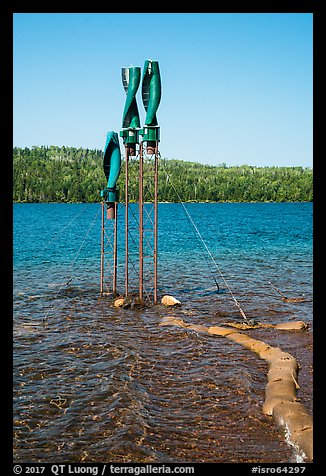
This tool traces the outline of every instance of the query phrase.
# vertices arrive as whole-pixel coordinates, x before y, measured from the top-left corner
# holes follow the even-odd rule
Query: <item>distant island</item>
[[[312,168],[294,167],[257,167],[249,165],[229,166],[222,164],[215,166],[173,159],[160,158],[158,200],[164,202],[268,202],[311,202],[313,198],[313,172]],[[30,148],[13,148],[13,202],[97,202],[101,200],[100,191],[107,185],[103,169],[101,150],[54,146],[34,146]],[[135,167],[130,167],[130,193],[131,201],[138,201],[138,181]],[[120,190],[120,201],[124,200],[124,164],[123,162],[118,183]]]

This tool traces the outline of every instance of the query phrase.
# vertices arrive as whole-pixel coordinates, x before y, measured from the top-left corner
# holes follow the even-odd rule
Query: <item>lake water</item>
[[[139,309],[117,309],[99,294],[101,214],[101,204],[14,204],[14,461],[19,462],[231,462],[297,462],[299,457],[270,418],[262,414],[266,380],[267,364],[250,351],[226,339],[172,326],[159,326],[166,316],[177,316],[190,323],[213,325],[242,321],[227,284],[248,318],[271,324],[301,319],[311,326],[306,332],[283,332],[272,329],[254,329],[247,334],[290,352],[300,363],[298,398],[312,414],[312,203],[193,203],[185,206],[223,276],[217,270],[181,204],[160,203],[159,208],[159,258],[158,277],[159,297],[170,293],[182,302],[181,308],[168,309],[160,305]],[[288,297],[303,297],[306,301],[295,303],[285,302],[269,283],[271,282]],[[123,293],[123,260],[121,255],[118,265],[118,289]],[[119,219],[119,230],[123,229],[122,212]]]

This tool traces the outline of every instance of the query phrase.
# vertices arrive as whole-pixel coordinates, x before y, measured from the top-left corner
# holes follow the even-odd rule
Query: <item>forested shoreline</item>
[[[313,200],[313,169],[298,167],[257,167],[248,165],[236,166],[227,166],[223,164],[214,166],[180,160],[160,158],[159,175],[159,201],[176,202],[180,201],[239,202],[264,202],[268,201],[283,202],[309,202]],[[102,150],[54,146],[37,146],[30,148],[13,148],[13,202],[97,202],[101,200],[100,192],[106,185],[106,179],[103,171]],[[131,200],[138,200],[138,182],[136,176],[130,185]],[[118,182],[121,198],[123,201],[124,167],[123,162]]]

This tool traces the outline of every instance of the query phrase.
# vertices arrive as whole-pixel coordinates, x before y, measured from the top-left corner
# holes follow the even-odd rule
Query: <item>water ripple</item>
[[[15,271],[14,318],[14,461],[19,462],[229,462],[296,462],[296,456],[270,418],[262,415],[267,365],[248,350],[224,338],[213,336],[174,326],[159,326],[163,319],[168,316],[207,326],[239,321],[241,317],[222,281],[218,292],[201,254],[193,252],[195,240],[185,232],[181,240],[174,225],[178,215],[176,206],[175,214],[167,214],[165,225],[169,232],[161,238],[160,294],[171,292],[182,301],[183,306],[175,311],[158,306],[142,310],[115,309],[98,296],[98,267],[80,263],[78,278],[68,283],[63,278],[66,268],[55,253],[33,258],[35,262],[18,262]],[[246,314],[265,324],[299,319],[312,324],[311,255],[304,238],[308,234],[303,220],[307,211],[305,206],[299,224],[293,219],[287,231],[284,225],[284,215],[291,221],[292,211],[276,217],[273,223],[273,241],[267,227],[260,233],[259,217],[245,240],[240,239],[242,220],[229,221],[229,207],[221,207],[211,223],[234,222],[234,229],[230,227],[221,242],[221,228],[217,234],[215,225],[207,228],[207,240]],[[312,412],[312,333],[277,333],[273,328],[248,331],[253,336],[282,348],[294,355],[301,364],[299,398]],[[286,294],[304,296],[304,303],[285,303],[268,284],[273,279]],[[268,220],[274,220],[271,203],[268,209]],[[171,253],[172,243],[178,248],[178,253]],[[26,260],[29,252],[25,248],[25,254],[19,257]],[[48,233],[39,222],[40,233]],[[49,281],[49,269],[55,270]],[[209,207],[209,215],[217,208]],[[236,206],[238,215],[243,208]],[[175,217],[169,225],[169,216]],[[27,234],[16,233],[18,238]]]

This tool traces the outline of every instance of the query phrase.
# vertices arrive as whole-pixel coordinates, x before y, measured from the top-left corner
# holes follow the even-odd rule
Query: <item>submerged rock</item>
[[[145,301],[137,297],[129,296],[127,297],[114,299],[116,300],[113,303],[114,306],[118,308],[122,308],[127,309],[131,308],[132,309],[139,309],[143,308],[145,305]]]
[[[171,326],[175,325],[183,327],[187,326],[186,325],[186,323],[181,319],[175,316],[168,316],[164,317],[159,325],[162,326]]]

